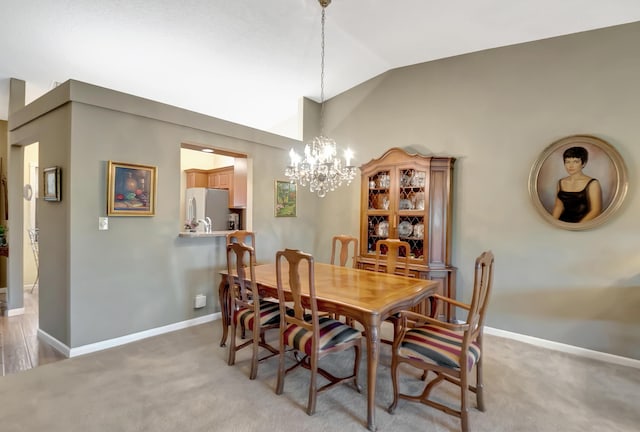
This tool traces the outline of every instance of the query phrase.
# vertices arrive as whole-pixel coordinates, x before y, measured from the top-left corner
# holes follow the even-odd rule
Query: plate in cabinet
[[[409,210],[413,209],[413,206],[410,200],[408,199],[401,199],[399,203],[399,209],[402,210]]]
[[[424,237],[424,224],[420,223],[418,223],[413,226],[413,233],[416,238],[421,239]]]
[[[413,226],[410,222],[406,221],[402,221],[398,226],[398,232],[399,236],[406,237],[410,236],[413,231]]]

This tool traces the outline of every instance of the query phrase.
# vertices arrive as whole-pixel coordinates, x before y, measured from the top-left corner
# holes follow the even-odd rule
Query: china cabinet
[[[382,157],[373,160],[361,166],[361,204],[360,253],[357,261],[360,268],[373,269],[375,262],[375,247],[378,240],[388,238],[396,238],[408,242],[411,247],[409,265],[410,274],[416,277],[441,281],[440,294],[455,299],[455,268],[451,264],[452,193],[453,169],[455,158],[439,156],[425,156],[417,154],[410,154],[399,148],[391,148]],[[453,310],[437,310],[439,319],[451,320],[455,318]],[[428,302],[417,308],[420,312],[427,313]]]

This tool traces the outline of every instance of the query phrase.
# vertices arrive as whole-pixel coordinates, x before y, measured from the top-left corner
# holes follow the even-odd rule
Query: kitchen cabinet
[[[208,170],[196,169],[185,169],[186,177],[187,188],[194,187],[208,187],[208,174],[209,176]]]
[[[187,187],[203,187],[217,189],[224,189],[229,190],[229,208],[246,208],[247,189],[247,163],[245,158],[237,158],[233,166],[211,169],[207,170],[201,169],[189,169],[185,170],[186,175]]]
[[[230,166],[231,167],[226,167],[214,169],[210,170],[208,174],[208,188],[227,189],[232,189],[233,185],[234,167]]]
[[[453,169],[455,158],[449,157],[410,154],[399,148],[392,148],[382,156],[361,166],[361,196],[360,251],[357,261],[360,268],[373,269],[375,261],[375,245],[378,240],[386,238],[400,239],[409,243],[411,248],[409,269],[411,276],[441,281],[439,294],[455,299],[455,268],[451,263],[452,198]],[[440,310],[436,311],[440,319],[451,320],[455,318],[455,310]],[[422,313],[429,312],[429,302],[427,301],[416,309]]]

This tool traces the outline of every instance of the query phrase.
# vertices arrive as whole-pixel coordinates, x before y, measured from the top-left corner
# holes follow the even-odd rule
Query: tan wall
[[[7,176],[7,146],[8,130],[8,126],[6,121],[0,120],[0,156],[3,162],[2,167],[2,171],[1,175]],[[0,258],[0,287],[7,287],[7,267],[6,258]],[[1,213],[0,216],[0,223],[6,224],[6,221],[4,217],[4,205],[0,204]]]
[[[640,58],[637,54],[637,42],[640,38],[640,22],[622,26],[475,53],[393,70],[330,100],[326,111],[330,135],[339,143],[356,147],[356,157],[360,164],[380,155],[388,148],[396,146],[425,154],[456,156],[454,209],[453,264],[458,267],[458,294],[461,300],[469,300],[474,259],[483,249],[492,249],[496,257],[496,279],[487,323],[492,327],[604,352],[640,359],[640,274],[638,172],[640,157],[640,130],[637,125],[640,108]],[[604,225],[588,231],[567,231],[551,225],[538,214],[528,194],[528,175],[535,161],[547,146],[560,138],[575,134],[593,134],[611,143],[623,157],[629,170],[629,191],[621,210]],[[358,186],[327,196],[318,217],[319,250],[327,252],[329,235],[341,231],[357,233]]]
[[[458,266],[458,298],[468,300],[474,258],[484,249],[492,249],[496,256],[496,276],[488,323],[492,327],[640,360],[640,283],[637,221],[640,208],[637,191],[640,132],[636,125],[640,107],[640,57],[636,55],[640,23],[627,25],[470,54],[391,71],[330,100],[326,108],[326,132],[342,146],[355,148],[357,163],[364,163],[394,146],[425,154],[442,154],[456,156],[454,211],[453,264]],[[61,130],[58,145],[45,157],[48,164],[60,157],[67,176],[63,189],[66,202],[61,206],[47,205],[41,228],[61,243],[62,255],[45,277],[41,263],[41,283],[68,284],[64,289],[53,289],[42,314],[56,319],[51,328],[68,326],[70,346],[78,346],[189,319],[216,310],[217,305],[203,312],[194,312],[190,304],[195,293],[203,289],[212,297],[222,260],[219,242],[177,238],[176,229],[180,222],[180,142],[195,142],[247,152],[254,174],[250,186],[254,204],[253,225],[258,234],[258,260],[266,260],[284,246],[299,247],[316,255],[319,261],[328,261],[332,234],[359,232],[359,179],[320,200],[303,189],[299,190],[297,218],[273,218],[273,179],[282,178],[289,145],[273,146],[280,139],[200,116],[90,86],[77,85],[73,97],[91,99],[93,103],[73,103],[73,122],[62,116],[51,126],[38,117],[40,135]],[[582,133],[594,134],[610,142],[623,156],[629,169],[630,192],[618,214],[604,225],[589,231],[565,231],[550,225],[538,215],[527,193],[529,169],[547,145],[562,137]],[[104,216],[105,188],[104,162],[110,159],[158,165],[158,213],[152,218],[111,218],[109,232],[97,232],[97,216]],[[64,149],[64,130],[72,124],[71,148]],[[229,129],[242,130],[244,139],[230,138]],[[153,118],[166,110],[175,122]],[[33,129],[25,123],[12,134]]]
[[[178,237],[183,214],[180,210],[181,182],[181,142],[193,142],[246,154],[260,177],[249,186],[254,194],[254,229],[258,235],[257,252],[258,260],[267,260],[286,245],[313,251],[313,240],[306,229],[315,216],[313,204],[300,208],[298,218],[275,218],[273,214],[274,178],[280,178],[286,162],[286,150],[255,141],[281,142],[271,135],[127,95],[78,82],[67,82],[16,114],[10,121],[11,139],[20,144],[39,141],[40,166],[60,166],[62,170],[62,202],[42,202],[39,207],[40,249],[40,329],[73,349],[81,346],[205,316],[218,311],[217,288],[220,278],[218,271],[225,266],[224,237],[195,239]],[[106,163],[111,160],[157,166],[158,173],[156,211],[151,217],[110,216],[108,231],[98,231],[98,218],[106,215]],[[192,301],[197,293],[208,296],[207,308],[194,310]],[[281,138],[287,149],[294,141]],[[237,138],[231,135],[245,136],[250,139]]]

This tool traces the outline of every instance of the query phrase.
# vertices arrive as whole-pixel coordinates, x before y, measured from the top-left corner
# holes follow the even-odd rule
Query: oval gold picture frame
[[[620,207],[627,193],[628,183],[626,167],[623,159],[614,147],[602,139],[588,135],[572,135],[556,141],[547,147],[533,165],[529,177],[529,193],[535,207],[545,220],[557,227],[568,230],[585,230],[593,228],[602,224],[611,218]],[[589,156],[584,168],[585,174],[596,179],[600,182],[602,193],[602,211],[600,215],[588,221],[575,223],[561,221],[553,217],[552,213],[555,202],[559,180],[567,175],[564,165],[563,154],[566,149],[576,146],[583,147],[588,151]]]

